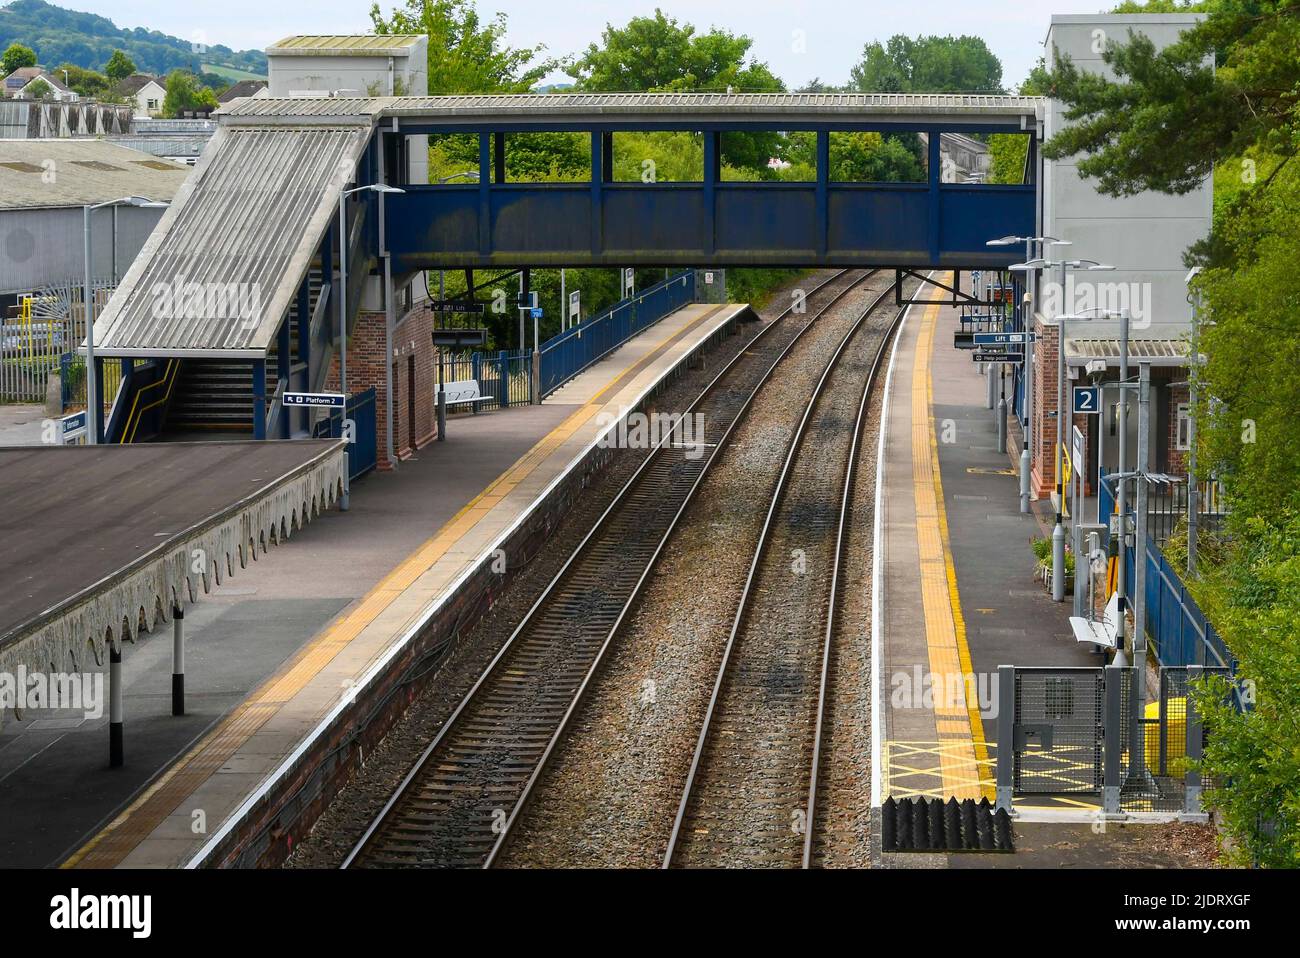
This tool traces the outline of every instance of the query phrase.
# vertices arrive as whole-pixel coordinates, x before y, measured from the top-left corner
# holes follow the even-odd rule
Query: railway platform
[[[128,652],[124,664],[129,713],[137,716],[131,762],[111,771],[97,758],[103,735],[90,724],[60,734],[7,727],[8,741],[0,740],[0,780],[14,786],[33,776],[47,785],[31,795],[43,814],[15,815],[10,821],[46,821],[39,837],[0,828],[0,846],[8,863],[73,867],[178,867],[220,864],[246,833],[275,837],[302,806],[305,781],[315,796],[338,772],[351,725],[389,699],[390,683],[429,635],[480,610],[499,581],[491,560],[544,544],[546,532],[600,462],[598,439],[618,412],[628,411],[749,312],[743,305],[696,305],[672,314],[585,371],[542,404],[450,419],[447,442],[430,444],[388,476],[355,485],[349,513],[331,512],[258,562],[257,574],[216,590],[186,618],[192,661],[189,715],[173,720],[165,702],[142,691],[168,663],[147,641]],[[86,779],[124,778],[112,789]]]
[[[874,648],[878,669],[874,792],[878,797],[993,798],[996,747],[996,675],[999,664],[1096,666],[1095,655],[1076,644],[1068,624],[1069,603],[1055,603],[1033,576],[1032,540],[1050,533],[1044,502],[1036,502],[1029,515],[1019,513],[1018,433],[1008,440],[1009,453],[997,450],[995,414],[986,408],[986,382],[968,353],[952,346],[959,311],[948,306],[913,305],[898,337],[889,380],[880,472],[879,556]],[[924,287],[917,298],[938,298],[942,292]]]

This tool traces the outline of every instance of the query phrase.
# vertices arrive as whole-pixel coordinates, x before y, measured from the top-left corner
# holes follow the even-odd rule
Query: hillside
[[[70,63],[88,69],[101,70],[115,49],[123,49],[141,72],[161,74],[177,68],[213,72],[213,66],[238,74],[265,77],[267,70],[265,53],[254,50],[234,51],[224,45],[212,45],[196,51],[191,41],[142,28],[126,29],[117,27],[111,20],[98,15],[65,9],[39,0],[13,0],[0,9],[0,51],[15,42],[33,48],[41,64],[50,67]]]

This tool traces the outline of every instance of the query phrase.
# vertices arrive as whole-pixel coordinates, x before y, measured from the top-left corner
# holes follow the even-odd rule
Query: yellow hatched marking
[[[890,784],[888,795],[897,799],[914,797],[933,798],[979,798],[981,788],[995,786],[995,763],[990,759],[976,760],[968,734],[963,741],[920,742],[914,741],[888,742],[885,746],[885,761]],[[974,787],[965,793],[955,792],[952,787],[953,771],[958,770]]]

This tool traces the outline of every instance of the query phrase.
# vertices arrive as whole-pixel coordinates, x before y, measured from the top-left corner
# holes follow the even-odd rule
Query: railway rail
[[[830,307],[877,272],[844,270],[808,293],[808,320],[801,326],[773,320],[706,387],[686,413],[704,415],[706,455],[692,456],[686,444],[676,441],[681,422],[662,438],[560,570],[426,749],[345,860],[342,867],[489,867],[495,862],[609,647],[684,510],[743,415],[782,360]],[[777,318],[787,319],[793,305]]]
[[[893,289],[892,285],[871,302],[838,345],[809,400],[792,440],[771,500],[713,688],[664,857],[663,866],[811,867],[818,830],[818,788],[838,630],[837,612],[858,456],[874,385],[902,311],[883,325],[872,321]],[[850,430],[844,414],[856,409]]]

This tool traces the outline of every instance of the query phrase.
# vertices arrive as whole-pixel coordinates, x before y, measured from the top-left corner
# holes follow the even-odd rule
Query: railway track
[[[837,641],[842,640],[836,614],[853,496],[855,468],[873,387],[901,311],[884,324],[873,318],[893,290],[890,286],[867,307],[831,357],[794,434],[761,531],[728,642],[725,647],[663,861],[663,867],[811,867],[819,831],[818,792]]]
[[[704,415],[706,455],[691,456],[674,431],[663,437],[582,541],[424,752],[345,860],[342,867],[486,867],[494,863],[609,646],[696,489],[760,389],[780,363],[824,312],[877,271],[843,271],[809,292],[806,323],[772,322],[709,383],[687,412]]]

